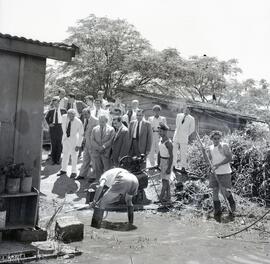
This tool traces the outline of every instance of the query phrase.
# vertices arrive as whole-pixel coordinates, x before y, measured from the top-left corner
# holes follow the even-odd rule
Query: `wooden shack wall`
[[[46,66],[46,59],[29,56],[25,56],[14,53],[0,52],[0,78],[1,83],[0,100],[1,105],[5,106],[5,110],[0,112],[0,121],[4,120],[7,125],[1,131],[0,137],[1,147],[5,146],[6,153],[1,149],[1,162],[11,158],[17,163],[23,162],[30,171],[33,178],[33,186],[39,189],[40,183],[40,172],[41,150],[43,106],[45,74]],[[5,101],[3,105],[1,101]]]
[[[195,108],[191,108],[191,113],[194,117],[196,122],[196,127],[200,134],[209,134],[213,130],[219,130],[226,134],[235,130],[236,129],[240,129],[244,127],[246,123],[246,120],[235,117],[228,114],[223,115],[206,110],[200,110]],[[162,111],[161,115],[165,116],[170,127],[172,131],[169,132],[169,136],[172,137],[175,129],[175,124],[176,116],[179,111],[181,107],[185,102],[185,99],[177,101],[167,102],[160,99],[153,99],[149,97],[145,96],[138,95],[132,94],[122,94],[122,101],[126,104],[130,104],[132,100],[136,99],[139,100],[140,108],[145,109],[145,117],[147,118],[151,115],[153,115],[152,108],[156,103],[162,106]]]

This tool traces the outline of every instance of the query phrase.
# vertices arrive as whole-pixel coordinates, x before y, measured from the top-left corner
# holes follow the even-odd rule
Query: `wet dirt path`
[[[265,263],[270,263],[270,245],[267,240],[259,239],[253,234],[242,236],[230,239],[221,239],[217,238],[217,234],[227,232],[231,229],[231,224],[220,224],[216,223],[212,220],[195,219],[191,220],[183,218],[178,219],[169,215],[168,213],[160,214],[154,214],[151,212],[136,212],[135,217],[135,225],[138,228],[130,231],[124,231],[127,227],[125,223],[127,217],[125,213],[120,213],[110,212],[105,221],[114,222],[118,222],[118,227],[121,231],[113,230],[117,224],[104,225],[104,227],[98,230],[91,227],[90,222],[92,214],[90,211],[84,211],[76,213],[78,217],[85,225],[85,239],[81,242],[71,243],[81,249],[84,253],[80,256],[73,259],[60,259],[51,261],[41,262],[39,263],[96,263],[125,264],[129,263],[138,264],[161,264],[166,263],[177,264],[182,263],[193,264],[246,263],[250,264]]]
[[[70,259],[60,258],[56,260],[45,260],[37,262],[42,264],[49,263],[62,263],[101,264],[105,263],[112,264],[206,264],[240,263],[255,264],[270,264],[270,242],[269,237],[264,237],[257,231],[244,232],[235,237],[228,239],[220,239],[216,237],[220,234],[227,234],[244,227],[240,225],[236,228],[234,223],[220,224],[211,219],[207,220],[202,217],[197,218],[187,215],[180,211],[175,215],[153,211],[140,211],[135,213],[135,229],[127,231],[127,225],[123,222],[127,221],[127,217],[126,213],[114,212],[109,212],[102,229],[97,230],[90,226],[92,211],[88,210],[82,211],[74,211],[67,214],[61,213],[63,215],[73,215],[78,217],[78,219],[84,223],[84,240],[80,242],[70,244],[76,247],[83,251],[83,255]],[[41,189],[42,193],[41,198],[41,206],[40,213],[41,219],[40,223],[45,223],[53,213],[56,207],[63,202],[66,195],[65,210],[72,209],[74,205],[85,203],[84,182],[74,181],[67,177],[57,177],[56,174],[60,167],[53,167],[44,163],[42,174]],[[270,230],[269,221],[268,222],[267,230]]]

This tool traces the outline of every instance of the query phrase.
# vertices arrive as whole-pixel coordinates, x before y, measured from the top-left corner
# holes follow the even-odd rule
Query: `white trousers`
[[[156,165],[157,157],[156,159],[155,154],[158,154],[159,150],[159,145],[160,137],[158,132],[153,132],[153,137],[151,149],[148,156],[151,166],[155,166]]]
[[[75,151],[76,144],[76,140],[69,138],[68,138],[64,140],[62,144],[63,144],[63,151],[62,164],[62,168],[61,170],[66,172],[67,170],[69,159],[71,154],[72,169],[72,173],[77,173],[77,170],[76,165],[77,167],[78,152]]]
[[[188,166],[187,161],[188,143],[178,142],[173,142],[173,166],[176,166],[177,168],[178,154],[178,150],[180,153],[180,160],[179,167],[182,168],[187,168]]]

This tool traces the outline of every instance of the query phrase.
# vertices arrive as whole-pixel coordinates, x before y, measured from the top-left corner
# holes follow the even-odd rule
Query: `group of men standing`
[[[149,117],[146,121],[144,114],[144,110],[139,108],[139,104],[138,100],[133,100],[130,106],[128,106],[126,111],[119,98],[111,105],[103,98],[104,94],[103,91],[99,91],[96,100],[91,96],[86,96],[85,103],[81,101],[76,100],[74,94],[69,94],[67,99],[64,89],[59,89],[58,96],[53,97],[51,103],[51,108],[46,115],[46,120],[49,126],[51,141],[51,157],[53,165],[59,164],[62,151],[63,153],[60,175],[67,173],[67,165],[71,156],[72,168],[71,178],[88,178],[90,182],[99,178],[103,172],[113,167],[117,167],[121,158],[127,155],[134,156],[148,156],[151,166],[155,166],[157,162],[157,155],[159,151],[159,140],[160,142],[159,128],[160,124],[167,124],[166,118],[160,115],[161,109],[160,105],[155,105],[152,110],[154,115]],[[195,123],[194,119],[190,114],[188,108],[184,107],[182,113],[177,114],[176,123],[176,127],[173,139],[173,161],[172,166],[176,166],[177,162],[177,153],[180,149],[180,166],[184,171],[187,167],[187,160],[186,162],[188,140],[190,135],[195,131]],[[78,176],[77,176],[76,164],[83,149],[83,163]]]

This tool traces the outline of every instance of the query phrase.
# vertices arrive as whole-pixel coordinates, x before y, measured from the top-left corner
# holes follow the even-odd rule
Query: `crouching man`
[[[221,131],[212,131],[210,138],[213,143],[209,148],[207,152],[208,152],[209,157],[212,162],[214,171],[218,179],[216,179],[215,175],[211,174],[209,181],[209,187],[213,189],[214,219],[219,222],[221,221],[221,204],[219,198],[219,191],[225,194],[231,208],[231,211],[234,212],[236,208],[235,202],[230,189],[231,189],[232,185],[231,180],[231,175],[232,169],[231,171],[230,163],[232,159],[232,154],[230,149],[228,145],[221,141],[222,135]]]
[[[122,168],[113,168],[103,173],[100,178],[99,182],[91,207],[94,207],[94,211],[91,226],[93,227],[100,228],[104,212],[104,211],[109,205],[119,201],[123,197],[126,203],[128,212],[128,218],[129,224],[133,224],[134,212],[133,204],[132,199],[137,193],[138,187],[139,185],[137,177],[128,171]],[[107,187],[108,188],[102,197],[103,189]]]

